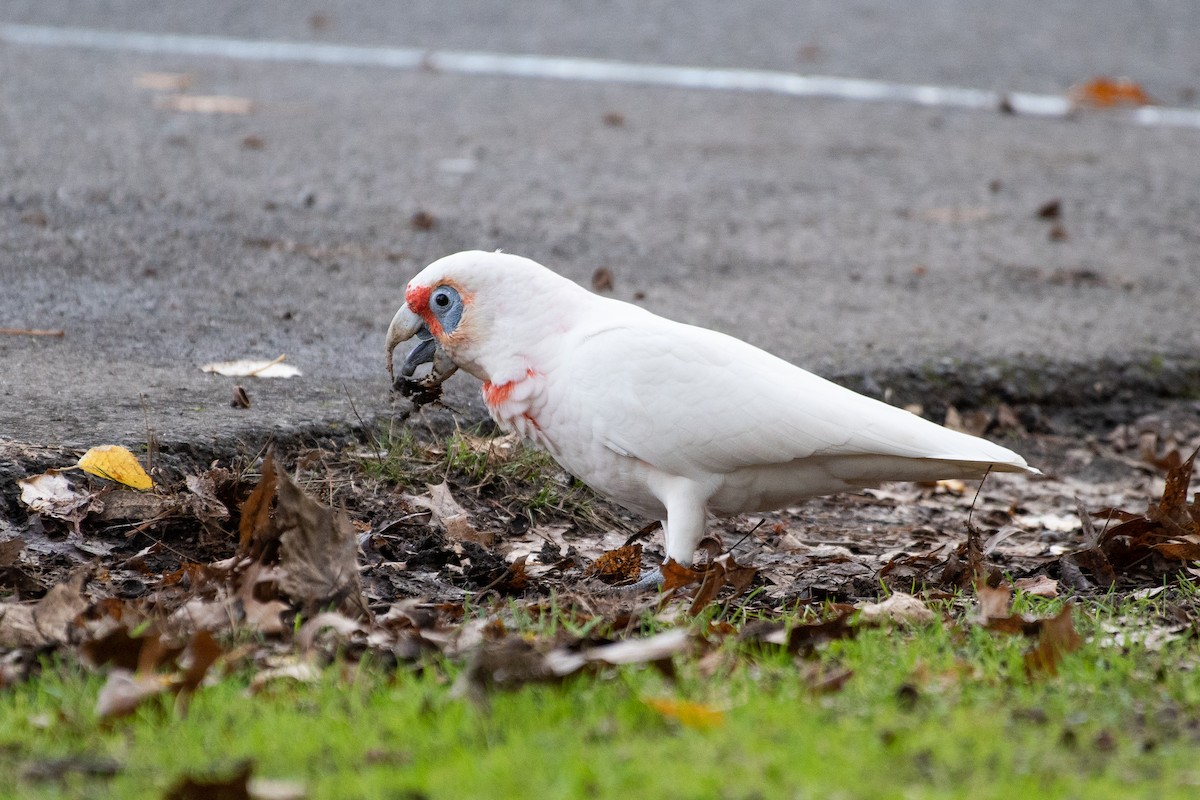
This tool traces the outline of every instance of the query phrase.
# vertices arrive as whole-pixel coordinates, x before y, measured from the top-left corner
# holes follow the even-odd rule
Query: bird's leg
[[[622,593],[639,593],[644,591],[659,590],[663,584],[664,578],[661,568],[654,568],[644,574],[634,583],[618,587],[618,590]]]
[[[701,495],[695,484],[689,481],[681,491],[672,492],[666,499],[669,523],[669,529],[664,522],[664,530],[668,532],[665,538],[666,559],[670,559],[685,567],[692,565],[696,547],[704,533],[706,518],[705,498]]]
[[[685,567],[690,567],[693,562],[695,549],[704,532],[706,517],[705,494],[701,486],[693,481],[682,478],[672,478],[664,480],[653,488],[667,510],[667,519],[662,521],[664,538],[665,560],[672,560]],[[624,588],[629,591],[640,591],[659,588],[664,581],[662,569],[656,568],[639,579],[636,583]]]

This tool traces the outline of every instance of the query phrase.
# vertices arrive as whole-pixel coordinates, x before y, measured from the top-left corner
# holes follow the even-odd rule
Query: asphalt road
[[[827,375],[870,375],[878,388],[897,375],[977,369],[1033,383],[1070,373],[1096,390],[1099,366],[1183,364],[1187,376],[1200,350],[1200,128],[1138,126],[1109,111],[1052,119],[909,105],[325,64],[281,63],[0,42],[0,328],[62,329],[62,338],[0,334],[0,439],[67,445],[144,442],[147,423],[167,442],[214,442],[350,425],[390,412],[383,362],[383,334],[409,277],[430,260],[464,248],[498,248],[529,255],[586,284],[597,266],[612,270],[616,294],[673,317],[726,330]],[[99,4],[8,0],[0,22],[310,42],[599,57],[637,63],[756,68],[1009,91],[1057,93],[1098,74],[1129,75],[1165,105],[1195,107],[1200,80],[1200,5],[1173,3],[848,3],[671,3],[295,2],[285,6],[228,2]],[[138,84],[146,72],[187,73],[187,95],[228,95],[250,100],[250,113],[196,113],[162,107],[171,91]],[[292,380],[231,379],[201,373],[206,361],[284,355],[305,374]],[[238,382],[251,396],[250,410],[228,404]],[[1061,219],[1039,219],[1038,208],[1057,198]],[[469,381],[456,379],[456,403],[474,393]],[[411,224],[418,211],[433,216],[431,229]]]

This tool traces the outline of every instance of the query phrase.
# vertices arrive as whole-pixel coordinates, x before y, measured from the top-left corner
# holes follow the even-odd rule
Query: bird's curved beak
[[[386,340],[387,369],[394,388],[408,397],[417,387],[431,389],[447,380],[457,367],[440,347],[422,318],[404,304],[396,313],[388,328]],[[420,339],[403,361],[398,377],[394,372],[394,348],[415,336]],[[431,372],[427,377],[418,381],[412,378],[417,368],[428,363],[432,364]]]

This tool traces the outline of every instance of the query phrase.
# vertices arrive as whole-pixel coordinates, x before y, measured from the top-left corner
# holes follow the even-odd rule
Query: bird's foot
[[[664,577],[660,568],[656,568],[644,574],[635,582],[624,586],[618,587],[618,591],[622,593],[634,594],[652,590],[657,591],[661,588],[664,582]]]

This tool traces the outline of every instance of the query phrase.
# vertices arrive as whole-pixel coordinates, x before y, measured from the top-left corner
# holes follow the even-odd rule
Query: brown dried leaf
[[[518,636],[508,636],[497,641],[485,640],[474,650],[466,668],[460,674],[451,692],[454,697],[468,697],[477,702],[485,702],[488,691],[493,689],[510,690],[529,683],[558,682],[566,675],[581,668],[585,662],[583,658],[571,659],[567,667],[559,668],[529,642]]]
[[[1200,543],[1189,541],[1176,541],[1153,545],[1151,549],[1165,558],[1180,561],[1195,561],[1200,560]]]
[[[664,581],[660,591],[667,592],[700,582],[703,576],[700,572],[681,565],[669,557],[663,564],[661,569]]]
[[[1014,588],[1029,595],[1055,599],[1059,594],[1057,581],[1045,575],[1038,575],[1019,579],[1014,582]]]
[[[609,584],[633,582],[637,580],[641,572],[642,544],[630,544],[603,553],[590,565],[589,572]]]
[[[815,695],[839,693],[854,674],[853,670],[846,668],[835,668],[831,671],[827,667],[819,665],[813,665],[804,676],[810,692]]]
[[[280,564],[283,573],[279,587],[294,600],[311,607],[335,604],[347,612],[369,616],[361,588],[357,558],[357,538],[349,521],[344,515],[309,498],[286,474],[279,475],[276,525],[280,532],[281,549]]]
[[[138,674],[122,668],[113,668],[98,695],[95,711],[100,720],[120,718],[132,714],[146,699],[166,693],[171,687],[171,677],[154,673],[146,674]]]
[[[142,662],[142,654],[152,640],[156,651],[165,655],[171,652],[158,645],[160,638],[159,633],[152,628],[137,636],[132,635],[128,626],[124,624],[119,624],[103,631],[98,631],[81,644],[80,653],[84,662],[95,669],[111,663],[116,668],[134,671]],[[179,650],[170,656],[178,655]]]
[[[194,633],[184,653],[184,659],[187,665],[183,672],[175,680],[175,690],[186,695],[195,691],[200,685],[211,666],[225,653],[208,630],[200,630]]]
[[[936,615],[921,600],[903,592],[895,592],[885,600],[878,603],[863,603],[859,605],[861,621],[873,623],[888,621],[904,624],[910,623],[923,624],[935,621]]]
[[[159,109],[180,112],[210,114],[234,114],[241,115],[250,113],[254,107],[253,102],[246,98],[224,95],[199,95],[173,94],[155,98],[154,106]]]
[[[186,776],[179,779],[164,795],[164,800],[252,800],[250,788],[253,762],[247,760],[235,768],[234,773],[227,777],[202,777]]]
[[[82,595],[82,590],[90,575],[90,571],[82,570],[72,575],[68,580],[51,588],[44,597],[35,604],[7,603],[0,604],[0,648],[41,648],[67,643],[77,617],[87,609],[90,601]]]
[[[737,564],[731,553],[718,555],[710,552],[711,561],[703,572],[701,585],[697,590],[688,612],[692,616],[699,614],[708,604],[712,602],[723,588],[730,585],[734,590],[733,598],[740,595],[752,582],[758,569]],[[716,547],[721,547],[717,541],[711,540]]]
[[[592,286],[594,291],[599,292],[611,292],[614,287],[613,275],[610,269],[606,267],[599,267],[593,272],[592,279]]]
[[[1163,495],[1158,505],[1158,510],[1166,517],[1179,521],[1190,520],[1190,516],[1187,512],[1187,493],[1196,456],[1198,451],[1194,451],[1187,460],[1168,471]]]
[[[944,423],[945,427],[977,436],[982,436],[991,424],[993,419],[992,413],[985,410],[978,410],[960,414],[953,406],[948,406]]]
[[[1067,604],[1057,616],[1038,621],[1038,642],[1024,657],[1026,668],[1031,676],[1044,674],[1055,675],[1064,655],[1079,649],[1082,645],[1082,639],[1074,627],[1073,620],[1074,607]]]
[[[273,449],[267,451],[262,464],[261,476],[258,484],[241,507],[241,515],[239,525],[239,538],[238,555],[256,558],[261,555],[267,541],[273,540],[277,535],[270,524],[270,508],[276,493],[276,476]]]
[[[788,652],[794,655],[808,655],[820,645],[838,639],[849,639],[858,636],[858,628],[851,625],[850,620],[859,610],[850,606],[842,606],[838,608],[838,614],[832,619],[797,626],[788,631],[784,640]],[[774,644],[779,637],[762,637],[762,642]]]
[[[0,567],[5,567],[10,566],[16,562],[25,546],[24,540],[18,536],[4,541],[0,541]]]
[[[1007,584],[1002,584],[993,588],[982,583],[975,585],[976,593],[979,604],[979,619],[985,623],[993,620],[1004,619],[1010,617],[1011,597],[1011,587]]]
[[[429,493],[428,497],[416,497],[411,499],[414,504],[428,508],[431,513],[431,522],[441,527],[451,541],[470,541],[486,548],[492,547],[495,542],[494,532],[480,531],[472,524],[468,513],[453,496],[448,482],[444,481],[438,485],[428,484]]]
[[[191,495],[188,499],[188,509],[203,523],[228,519],[230,515],[229,509],[217,495],[217,475],[214,469],[201,475],[185,475],[185,483]]]

